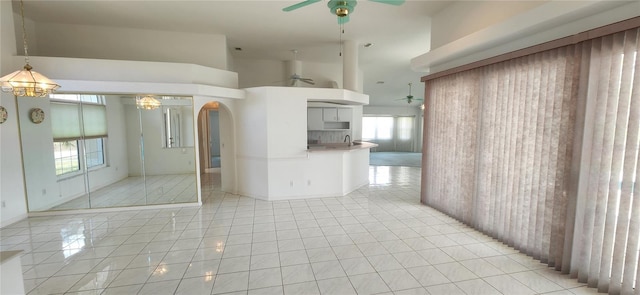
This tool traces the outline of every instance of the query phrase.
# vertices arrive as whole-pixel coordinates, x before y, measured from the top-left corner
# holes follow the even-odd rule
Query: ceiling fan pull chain
[[[344,24],[340,24],[339,29],[339,56],[342,57],[343,45],[342,38],[343,33],[344,35],[344,27],[343,29]]]

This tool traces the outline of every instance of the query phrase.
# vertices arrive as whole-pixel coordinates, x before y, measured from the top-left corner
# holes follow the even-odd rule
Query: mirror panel
[[[140,110],[136,107],[135,98],[110,95],[66,95],[52,95],[51,100],[27,98],[18,98],[27,199],[30,212],[42,211],[116,207],[174,203],[197,202],[192,98],[187,97],[162,97],[163,106],[155,110]],[[91,136],[65,138],[59,131],[61,124],[58,119],[75,117],[84,130],[93,132]],[[31,121],[30,114],[34,108],[43,110],[46,120],[37,124]],[[167,113],[174,120],[168,134],[163,122]],[[175,144],[168,148],[164,142],[166,134],[175,135]],[[102,136],[95,125],[106,125],[106,136]],[[77,96],[77,101],[69,100],[64,96]]]
[[[192,99],[183,97],[165,97],[160,98],[163,107],[153,110],[140,110],[141,125],[143,130],[144,162],[144,172],[147,192],[148,204],[160,204],[193,202],[197,201],[195,166],[195,158],[193,116]],[[174,146],[168,146],[169,141]]]

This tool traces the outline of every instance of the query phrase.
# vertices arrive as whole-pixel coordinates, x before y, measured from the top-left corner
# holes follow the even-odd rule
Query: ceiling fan
[[[411,104],[411,102],[415,100],[416,101],[423,101],[423,99],[419,98],[414,98],[414,96],[412,94],[412,83],[408,83],[409,89],[409,93],[406,97],[398,99],[396,100],[406,100],[407,102],[407,103]]]
[[[297,82],[300,81],[307,84],[311,85],[315,85],[315,83],[312,78],[307,78],[301,77],[294,69],[294,73],[288,78],[291,80],[291,86],[296,86]],[[297,59],[297,50],[292,50],[292,51],[294,55],[294,62],[298,62]]]
[[[297,81],[300,81],[310,85],[315,85],[315,81],[314,83],[313,79],[300,77],[298,74],[295,73],[290,77],[291,81],[291,86],[295,86],[297,83]]]
[[[354,9],[357,4],[357,0],[330,0],[327,5],[330,8],[330,12],[338,17],[338,23],[343,24],[349,21],[349,14],[354,12]],[[288,12],[320,1],[322,0],[308,0],[283,8],[283,11]],[[397,6],[403,4],[406,0],[369,0],[369,1],[393,5]]]

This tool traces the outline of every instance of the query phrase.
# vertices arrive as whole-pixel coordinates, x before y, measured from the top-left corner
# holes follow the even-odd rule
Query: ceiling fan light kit
[[[330,12],[338,17],[338,23],[343,24],[349,21],[349,15],[353,13],[358,1],[354,0],[330,0],[327,4],[330,10]],[[308,0],[283,8],[283,11],[287,12],[290,11],[307,6],[314,3],[321,1],[322,0]],[[369,1],[393,5],[397,6],[403,4],[406,0],[369,0]]]
[[[419,98],[414,98],[414,96],[412,94],[412,83],[408,83],[409,89],[409,94],[405,97],[397,100],[406,100],[408,104],[411,104],[413,100],[418,101],[423,101],[423,99]]]

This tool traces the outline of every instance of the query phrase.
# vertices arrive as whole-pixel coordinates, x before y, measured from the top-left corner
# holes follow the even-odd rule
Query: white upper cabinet
[[[323,108],[323,120],[326,122],[337,122],[338,120],[338,113],[336,108]]]
[[[349,108],[323,108],[323,120],[326,122],[350,122],[352,119],[352,110]]]
[[[321,108],[308,108],[307,111],[307,119],[308,121],[307,130],[323,130],[324,128],[323,113],[323,109]]]
[[[307,130],[313,131],[324,130],[326,131],[331,130],[349,130],[353,116],[352,109],[350,108],[315,108],[308,108],[307,119]]]
[[[353,116],[352,113],[352,109],[348,108],[338,108],[337,111],[337,121],[344,122],[349,122],[351,121]]]

